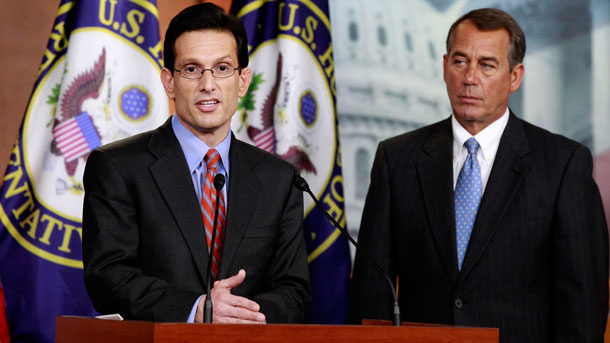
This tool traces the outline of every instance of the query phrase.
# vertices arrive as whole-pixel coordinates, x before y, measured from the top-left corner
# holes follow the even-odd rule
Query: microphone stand
[[[305,179],[299,175],[295,174],[293,178],[293,185],[298,189],[308,194],[313,200],[315,204],[342,234],[344,234],[347,238],[356,248],[360,252],[367,258],[384,277],[391,289],[394,301],[393,310],[393,326],[401,326],[400,310],[397,299],[395,288],[390,278],[372,257],[362,248],[359,245],[343,227],[321,206],[318,200],[311,191]]]
[[[206,287],[207,285],[206,299],[204,303],[204,323],[212,323],[213,310],[213,306],[211,298],[211,278],[212,274],[211,270],[214,251],[216,231],[217,224],[220,199],[219,194],[225,182],[225,178],[223,174],[217,174],[214,179],[214,187],[216,191],[216,201],[212,234],[211,244],[209,257],[208,261]]]

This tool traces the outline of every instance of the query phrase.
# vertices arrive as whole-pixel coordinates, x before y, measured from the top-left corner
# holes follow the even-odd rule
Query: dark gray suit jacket
[[[450,119],[381,142],[377,151],[358,240],[393,278],[399,276],[399,301],[403,320],[410,321],[500,328],[501,342],[602,342],[608,310],[608,233],[599,191],[592,177],[592,160],[590,152],[582,145],[522,121],[511,113],[480,205],[461,272],[457,266],[453,192],[452,135]],[[391,294],[383,280],[367,261],[357,253],[353,276],[353,293],[349,318],[356,323],[363,318],[391,318]]]
[[[147,320],[184,322],[198,297],[205,292],[208,254],[201,212],[184,155],[168,121],[158,129],[104,146],[92,152],[87,161],[84,179],[85,195],[83,218],[83,252],[85,283],[94,306],[101,313],[119,313],[126,318]],[[300,322],[310,298],[309,275],[302,226],[303,211],[302,194],[290,184],[296,170],[287,162],[232,137],[229,156],[230,164],[226,232],[219,279],[232,276],[240,269],[246,269],[246,280],[231,292],[256,301],[269,322]]]

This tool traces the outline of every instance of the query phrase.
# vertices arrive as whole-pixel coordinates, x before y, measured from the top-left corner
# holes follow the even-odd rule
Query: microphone
[[[347,238],[355,247],[355,248],[367,258],[383,276],[391,289],[394,300],[393,311],[393,326],[401,326],[400,311],[397,300],[395,288],[390,278],[381,267],[351,236],[320,204],[318,200],[311,191],[305,179],[299,175],[295,174],[292,181],[293,185],[298,189],[310,195],[316,205],[342,234],[344,234]]]
[[[224,185],[225,183],[225,176],[222,174],[217,174],[214,179],[214,187],[216,191],[216,201],[214,217],[212,234],[211,245],[207,269],[207,274],[206,287],[207,285],[206,299],[204,303],[204,323],[212,323],[212,317],[213,307],[211,297],[211,288],[212,266],[212,261],[214,253],[215,240],[218,217],[219,205],[220,201],[219,193]]]

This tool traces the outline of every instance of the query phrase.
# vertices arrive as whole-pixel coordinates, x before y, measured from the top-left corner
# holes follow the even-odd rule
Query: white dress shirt
[[[480,145],[477,151],[477,160],[481,171],[482,193],[483,195],[492,168],[503,132],[508,122],[509,116],[508,107],[502,116],[489,125],[474,136],[471,135],[456,119],[453,113],[451,118],[453,137],[453,185],[455,189],[459,173],[468,155],[468,151],[464,144],[469,138],[474,137]]]

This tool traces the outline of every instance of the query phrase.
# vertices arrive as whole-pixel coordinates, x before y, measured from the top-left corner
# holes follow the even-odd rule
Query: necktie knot
[[[220,155],[217,150],[213,149],[210,149],[207,153],[204,158],[204,160],[208,169],[212,168],[216,169],[218,161],[220,160]]]
[[[469,154],[473,156],[473,157],[476,156],[477,151],[479,147],[479,142],[478,144],[477,140],[473,137],[469,139],[463,144],[465,145],[467,149]]]

